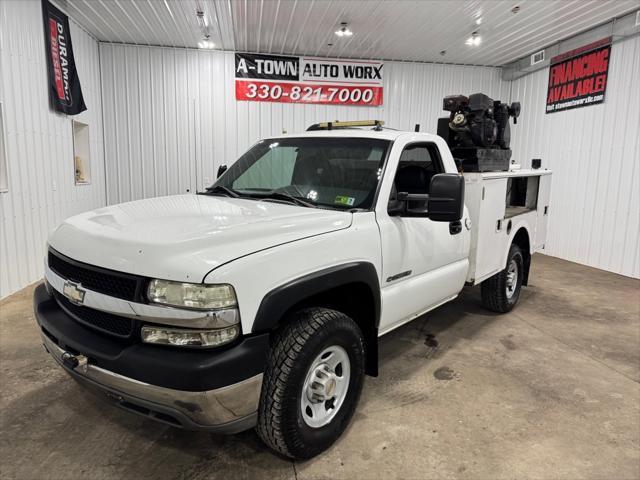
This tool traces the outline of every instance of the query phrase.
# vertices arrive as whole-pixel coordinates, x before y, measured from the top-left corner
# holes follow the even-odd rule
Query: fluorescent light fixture
[[[198,42],[198,47],[202,49],[214,49],[215,47],[215,43],[208,37],[204,38]]]

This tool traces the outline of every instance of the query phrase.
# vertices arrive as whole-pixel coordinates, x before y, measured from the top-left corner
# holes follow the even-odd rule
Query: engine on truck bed
[[[510,105],[494,100],[482,93],[476,93],[468,96],[460,95],[446,96],[443,100],[443,109],[451,112],[449,117],[440,118],[438,122],[438,134],[446,140],[458,165],[460,170],[471,171],[495,171],[508,170],[511,156],[510,143],[510,131],[509,118],[513,117],[515,125],[520,112],[520,102],[514,102]]]

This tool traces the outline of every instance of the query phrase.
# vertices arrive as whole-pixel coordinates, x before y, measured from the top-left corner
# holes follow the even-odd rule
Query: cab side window
[[[399,192],[403,192],[419,194],[428,194],[432,177],[437,174],[444,173],[439,153],[436,145],[429,143],[415,143],[407,146],[403,151],[400,158],[394,181],[394,187],[392,190],[392,198]]]

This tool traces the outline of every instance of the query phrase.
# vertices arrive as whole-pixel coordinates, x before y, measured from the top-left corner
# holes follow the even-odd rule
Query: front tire
[[[297,459],[308,459],[320,453],[332,445],[347,427],[356,409],[364,381],[365,352],[362,332],[353,320],[340,312],[324,308],[308,308],[295,313],[287,324],[275,333],[267,360],[258,413],[257,433],[268,446],[282,454]]]
[[[491,277],[481,283],[481,292],[482,302],[485,307],[490,310],[499,313],[506,313],[512,310],[518,301],[524,276],[524,259],[521,251],[518,245],[512,244],[510,248],[505,269]]]

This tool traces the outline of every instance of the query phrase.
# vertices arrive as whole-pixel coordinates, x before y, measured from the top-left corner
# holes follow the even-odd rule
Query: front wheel
[[[298,459],[311,458],[330,447],[347,427],[358,403],[364,379],[365,353],[362,332],[353,320],[340,312],[324,308],[308,308],[294,314],[288,323],[274,335],[267,362],[259,407],[257,433],[268,446],[287,456]]]
[[[481,285],[481,293],[483,305],[490,310],[499,313],[505,313],[511,311],[518,301],[524,276],[524,261],[522,253],[518,245],[512,244],[510,248],[505,269],[484,281]]]

